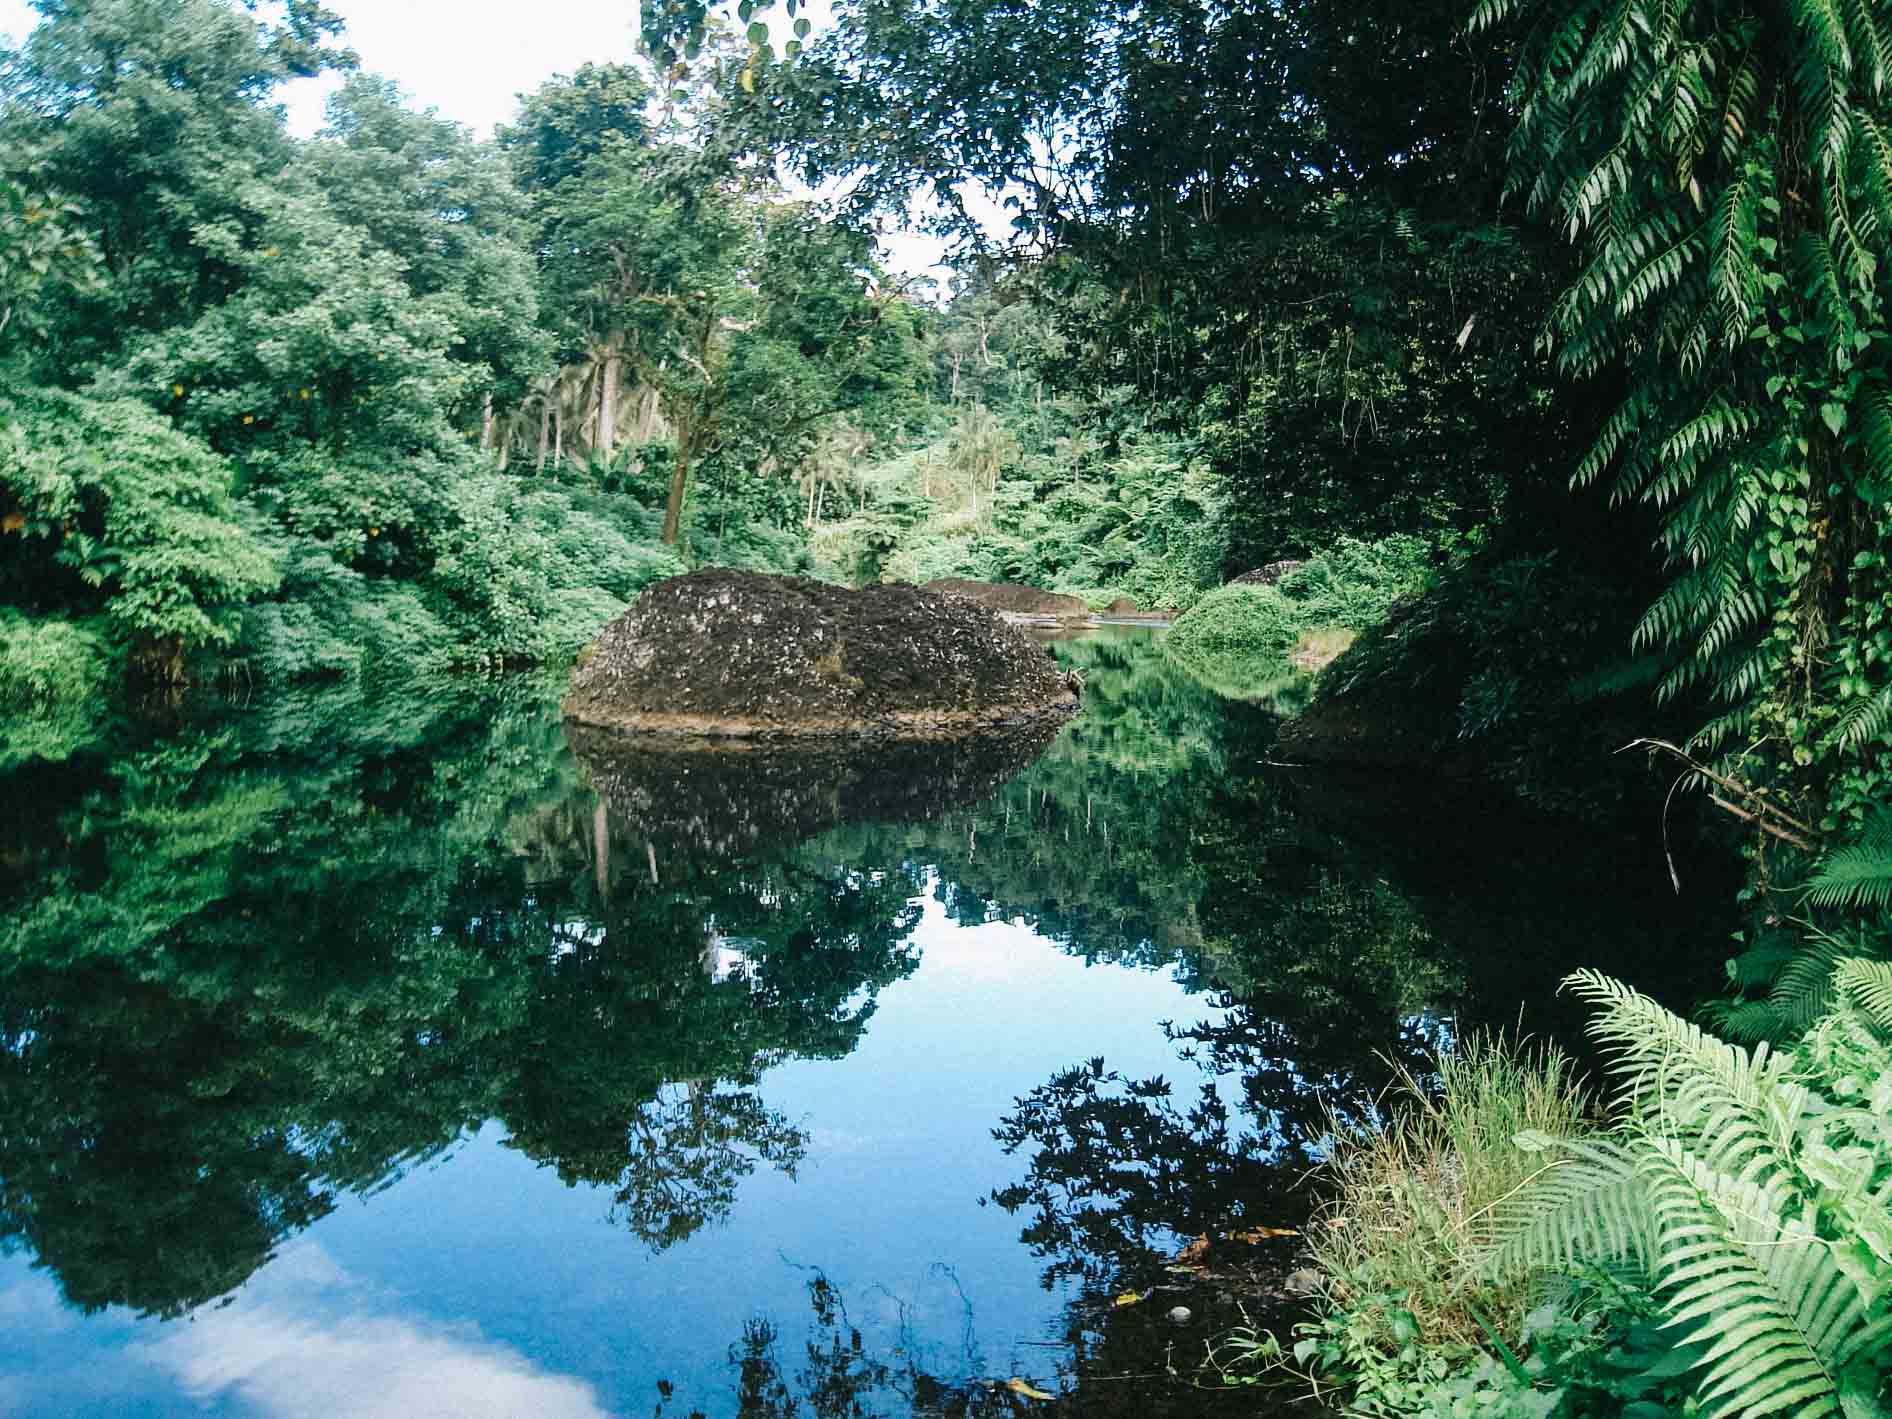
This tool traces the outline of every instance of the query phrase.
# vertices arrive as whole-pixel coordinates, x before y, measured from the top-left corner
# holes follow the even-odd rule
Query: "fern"
[[[1874,1163],[1858,1164],[1842,1197],[1829,1189],[1834,1172],[1824,1130],[1844,1112],[1785,1056],[1728,1044],[1601,973],[1578,972],[1565,985],[1601,1006],[1589,1030],[1610,1052],[1613,1071],[1622,1079],[1616,1138],[1555,1144],[1561,1155],[1497,1215],[1498,1238],[1485,1257],[1497,1274],[1630,1259],[1640,1264],[1672,1327],[1687,1327],[1703,1348],[1693,1364],[1703,1413],[1815,1419],[1857,1410],[1847,1368],[1892,1336],[1892,1262],[1874,1275],[1849,1238],[1822,1235],[1820,1218],[1858,1202],[1858,1176],[1873,1176]],[[1832,961],[1826,998],[1849,1002],[1892,1031],[1892,964],[1849,958]],[[1880,1136],[1878,1168],[1892,1164],[1892,1137]],[[1892,1047],[1880,1046],[1881,1067],[1892,1071]],[[1550,1139],[1525,1137],[1524,1146],[1549,1146]]]
[[[1880,1030],[1892,1033],[1892,962],[1851,959],[1840,964],[1833,974],[1833,991],[1853,1001]]]
[[[1892,808],[1880,808],[1869,819],[1860,836],[1854,842],[1832,849],[1824,856],[1808,882],[1804,900],[1815,907],[1892,907]]]
[[[1610,0],[1484,0],[1472,20],[1479,27],[1518,20],[1519,119],[1511,139],[1506,191],[1566,231],[1582,262],[1551,311],[1548,342],[1566,375],[1611,379],[1625,394],[1574,471],[1577,485],[1607,481],[1615,499],[1639,501],[1657,510],[1671,579],[1637,630],[1636,648],[1664,653],[1673,668],[1660,693],[1704,690],[1726,707],[1697,743],[1753,732],[1775,777],[1815,791],[1892,730],[1892,685],[1884,652],[1852,656],[1847,672],[1808,678],[1835,632],[1859,642],[1889,591],[1883,561],[1868,555],[1892,538],[1883,470],[1892,464],[1892,384],[1883,273],[1892,269],[1892,19],[1875,0],[1787,0],[1778,6]]]

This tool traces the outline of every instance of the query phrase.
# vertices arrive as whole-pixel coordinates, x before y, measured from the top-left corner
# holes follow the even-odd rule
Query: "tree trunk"
[[[669,486],[661,540],[666,545],[674,546],[679,534],[681,510],[689,472],[692,451],[687,440],[679,438]]]
[[[492,393],[488,390],[483,397],[480,446],[482,451],[490,450],[492,441],[494,422]]]
[[[598,411],[597,450],[604,459],[608,460],[613,450],[616,419],[616,394],[619,381],[621,356],[618,336],[613,335],[606,346],[602,368]]]
[[[547,461],[552,411],[552,403],[549,398],[542,403],[537,452],[537,471],[543,473]]]
[[[555,441],[554,446],[554,466],[562,469],[563,427],[563,409],[562,402],[555,403],[553,412]]]

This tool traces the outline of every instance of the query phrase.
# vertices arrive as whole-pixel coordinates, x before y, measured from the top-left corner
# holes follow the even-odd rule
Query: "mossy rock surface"
[[[1017,615],[1062,618],[1087,618],[1092,614],[1089,604],[1079,597],[1046,591],[1027,585],[982,582],[963,578],[941,578],[926,583],[923,590],[946,594],[972,601],[991,610]]]
[[[967,600],[905,585],[875,586],[856,591],[801,578],[713,569],[653,584],[601,634],[589,659],[574,669],[562,710],[568,721],[631,732],[724,738],[879,737],[952,737],[1038,719],[1061,720],[1078,706],[1075,685],[1031,636]]]

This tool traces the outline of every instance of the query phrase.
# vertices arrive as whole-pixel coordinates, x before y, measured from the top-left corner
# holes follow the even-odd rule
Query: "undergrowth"
[[[1213,687],[1272,682],[1289,669],[1289,656],[1306,637],[1334,637],[1367,629],[1383,620],[1398,599],[1422,589],[1432,580],[1433,558],[1429,544],[1416,536],[1394,536],[1372,544],[1342,537],[1330,551],[1315,557],[1271,585],[1232,583],[1207,594],[1175,623],[1165,640],[1165,650],[1182,666]]]

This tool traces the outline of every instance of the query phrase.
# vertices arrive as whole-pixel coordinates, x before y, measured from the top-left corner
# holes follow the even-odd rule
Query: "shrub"
[[[28,390],[0,400],[0,431],[8,445],[0,466],[0,503],[9,509],[7,536],[20,536],[23,545],[0,582],[0,590],[28,602],[55,592],[63,605],[101,610],[141,663],[164,679],[182,679],[186,652],[230,645],[236,637],[238,605],[277,586],[278,570],[262,542],[239,522],[230,495],[232,472],[223,459],[135,401],[89,399],[55,390]]]
[[[31,620],[5,608],[0,608],[0,704],[12,709],[39,709],[84,702],[98,691],[115,663],[107,641],[95,632],[65,620]]]
[[[1207,594],[1178,620],[1165,639],[1165,651],[1213,687],[1274,684],[1285,671],[1287,658],[1305,634],[1324,631],[1361,631],[1383,619],[1397,599],[1423,588],[1431,576],[1431,552],[1423,539],[1397,535],[1372,544],[1345,539],[1272,585],[1232,583]]]

